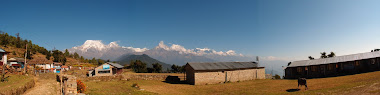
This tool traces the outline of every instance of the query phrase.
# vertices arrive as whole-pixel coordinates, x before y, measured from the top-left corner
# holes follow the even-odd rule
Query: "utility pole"
[[[28,44],[26,44],[26,50],[25,54],[24,67],[24,73],[27,73],[27,71],[26,71],[28,66],[27,65],[27,59],[26,61],[27,57],[27,53],[28,51],[27,50]]]

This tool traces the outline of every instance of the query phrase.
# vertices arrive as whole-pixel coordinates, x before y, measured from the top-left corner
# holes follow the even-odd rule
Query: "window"
[[[110,73],[110,70],[105,70],[107,71],[98,71],[98,73]]]

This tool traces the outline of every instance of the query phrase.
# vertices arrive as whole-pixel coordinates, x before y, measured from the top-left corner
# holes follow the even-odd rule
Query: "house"
[[[123,66],[119,64],[115,63],[108,62],[106,63],[105,63],[95,68],[95,70],[92,70],[88,72],[89,76],[111,76],[117,74],[121,74],[122,72],[122,70]]]
[[[254,62],[219,62],[199,63],[194,63],[190,62],[185,65],[186,75],[186,81],[191,84],[194,85],[216,84],[219,83],[233,82],[249,80],[260,79],[265,79],[265,68],[263,67],[258,67],[258,63]]]
[[[15,68],[24,68],[25,60],[24,58],[20,58],[14,57],[16,58],[10,58],[8,61],[8,65],[11,66]]]
[[[49,60],[45,59],[47,58],[42,58],[38,57],[33,59],[32,58],[29,62],[28,60],[28,64],[33,66],[34,67],[36,71],[43,72],[53,72],[54,69],[51,69],[55,67],[54,66],[53,61]]]
[[[375,52],[371,52],[355,54],[340,56],[335,56],[337,57],[319,59],[295,61],[288,64],[287,68],[285,70],[285,78],[288,79],[295,79],[300,77],[309,78],[315,78],[330,77],[344,75],[354,74],[380,70],[380,51],[373,51]]]
[[[54,62],[53,63],[53,72],[56,73],[60,73],[61,71],[62,63]]]
[[[66,71],[70,69],[68,66],[63,66],[62,65],[61,70]]]
[[[7,54],[10,52],[7,52],[4,50],[0,48],[0,66],[2,66],[6,64],[7,64]]]

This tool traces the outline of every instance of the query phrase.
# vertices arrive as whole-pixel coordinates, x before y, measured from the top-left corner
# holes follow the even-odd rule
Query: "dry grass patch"
[[[11,77],[9,77],[7,82],[0,82],[0,92],[16,88],[20,87],[26,84],[26,83],[31,81],[32,79],[33,81],[33,77],[22,75],[17,75],[8,74],[6,75]]]
[[[356,93],[360,94],[367,93],[372,94],[376,93],[377,94],[380,88],[380,85],[372,85],[380,82],[380,72],[372,72],[368,73],[346,76],[337,77],[314,79],[309,79],[308,82],[309,89],[305,91],[303,86],[300,91],[292,92],[288,92],[285,90],[293,89],[297,89],[297,80],[258,80],[246,81],[235,83],[218,84],[208,85],[200,85],[176,84],[171,84],[159,81],[132,81],[140,84],[141,88],[155,93],[172,95],[177,94],[203,94],[201,95],[208,94],[268,94],[345,94],[343,93],[349,94]]]
[[[128,94],[133,95],[155,95],[155,93],[145,91],[142,89],[140,89],[132,87],[132,85],[135,83],[131,81],[109,81],[105,82],[101,81],[85,81],[87,82],[83,82],[87,85],[87,91],[84,93],[91,95],[124,95]]]

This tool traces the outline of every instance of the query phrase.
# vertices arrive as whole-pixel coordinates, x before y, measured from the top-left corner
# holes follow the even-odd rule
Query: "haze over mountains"
[[[87,58],[93,58],[93,57],[107,60],[108,59],[116,61],[116,59],[125,54],[134,54],[139,55],[146,54],[153,58],[168,64],[172,64],[183,65],[189,62],[203,62],[226,61],[254,61],[256,57],[243,56],[245,55],[235,53],[235,51],[231,50],[223,52],[224,51],[217,51],[212,49],[206,48],[187,49],[180,45],[174,44],[167,46],[162,40],[154,49],[140,48],[129,47],[119,46],[116,42],[112,42],[107,45],[102,43],[102,41],[98,40],[87,40],[83,45],[67,49],[71,52],[76,52],[81,55]]]
[[[142,55],[144,54],[161,62],[168,64],[184,65],[188,62],[216,62],[221,61],[225,62],[227,61],[231,62],[236,61],[254,61],[256,60],[255,56],[249,56],[237,53],[233,50],[223,51],[217,51],[213,49],[205,48],[186,49],[186,48],[180,45],[176,44],[171,44],[171,46],[166,45],[162,40],[156,47],[151,49],[143,48],[128,47],[120,46],[115,42],[110,42],[109,44],[105,44],[100,40],[87,40],[83,45],[74,47],[70,49],[68,49],[70,53],[76,52],[81,55],[87,58],[93,58],[93,57],[106,60],[109,59],[113,61],[126,61],[120,58],[126,55]],[[286,61],[272,60],[260,60],[260,66],[266,66],[266,73],[271,73],[273,67],[273,74],[277,74],[281,75],[283,74],[282,67],[288,63]]]

